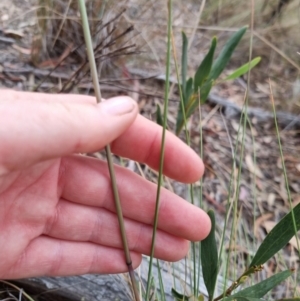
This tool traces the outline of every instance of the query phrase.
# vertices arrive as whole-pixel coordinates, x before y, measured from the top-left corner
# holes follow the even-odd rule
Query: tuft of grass
[[[34,32],[32,42],[32,52],[31,59],[33,64],[39,67],[46,68],[53,68],[60,64],[67,56],[69,64],[80,64],[87,61],[84,42],[84,38],[82,34],[80,18],[78,14],[79,9],[77,0],[60,1],[61,0],[39,0],[39,5],[36,11],[37,21]],[[127,22],[123,16],[127,4],[127,0],[119,1],[110,1],[104,0],[94,1],[90,0],[86,2],[88,19],[96,58],[99,69],[99,73],[105,73],[106,77],[113,76],[117,76],[116,70],[120,73],[122,68],[116,68],[116,61],[120,67],[124,64],[122,60],[125,55],[133,53],[134,47],[130,41],[133,30],[132,26]]]

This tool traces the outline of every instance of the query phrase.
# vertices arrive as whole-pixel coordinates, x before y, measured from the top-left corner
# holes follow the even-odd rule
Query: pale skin
[[[50,95],[2,90],[0,94],[0,215],[0,279],[11,279],[47,275],[51,276],[74,275],[89,273],[118,273],[127,272],[106,162],[83,156],[79,153],[95,152],[110,143],[113,152],[118,155],[147,164],[154,169],[158,170],[161,137],[162,131],[161,127],[139,115],[136,103],[126,96],[108,100],[97,105],[94,97],[74,95]],[[187,254],[190,241],[202,240],[207,236],[210,229],[210,221],[205,213],[169,191],[163,189],[161,194],[158,226],[155,250],[155,257],[170,261],[177,261]],[[156,186],[127,169],[117,166],[115,169],[132,260],[134,269],[141,263],[141,254],[149,254],[150,250],[155,202]],[[199,156],[172,134],[168,133],[166,139],[164,174],[181,182],[190,183],[196,181],[202,176],[204,168]]]

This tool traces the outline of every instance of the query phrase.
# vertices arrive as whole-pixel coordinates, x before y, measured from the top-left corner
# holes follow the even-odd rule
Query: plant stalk
[[[105,148],[108,164],[112,187],[115,203],[117,213],[124,251],[125,255],[126,263],[130,277],[133,289],[134,296],[136,301],[140,301],[138,290],[136,284],[133,267],[128,245],[127,240],[122,211],[117,185],[113,164],[112,156],[109,144]],[[84,0],[78,0],[82,22],[84,34],[85,41],[87,49],[87,53],[90,65],[91,72],[97,103],[101,103],[101,94],[94,54],[93,47],[85,4]]]
[[[150,259],[148,273],[148,280],[145,299],[147,301],[149,300],[151,283],[150,284],[150,280],[152,275],[152,270],[154,251],[155,245],[156,233],[158,222],[158,217],[161,187],[163,175],[164,156],[165,148],[165,140],[167,120],[168,105],[170,84],[170,69],[171,47],[171,43],[172,21],[172,0],[168,0],[168,29],[166,63],[166,80],[165,84],[164,105],[163,124],[161,144],[159,172],[156,197],[155,214],[154,219],[152,239],[151,246]]]

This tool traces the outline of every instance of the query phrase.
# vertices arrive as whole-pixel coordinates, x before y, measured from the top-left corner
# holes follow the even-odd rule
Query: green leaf
[[[209,300],[212,300],[213,298],[218,271],[218,258],[217,247],[215,237],[215,219],[214,212],[209,209],[208,214],[211,220],[211,230],[209,234],[206,239],[201,242],[201,260],[203,277],[209,296]]]
[[[188,103],[186,106],[186,117],[188,118],[193,114],[195,110],[199,105],[199,99],[201,104],[202,104],[207,100],[208,96],[213,84],[213,81],[208,81],[201,87],[200,92],[200,100],[197,92],[191,96]]]
[[[174,296],[177,301],[189,301],[189,297],[185,295],[178,293],[173,287],[171,290],[172,295]]]
[[[200,102],[201,104],[205,103],[205,102],[207,99],[209,95],[211,89],[214,82],[213,80],[209,80],[211,81],[207,81],[202,87],[200,91]]]
[[[263,264],[284,247],[295,234],[293,221],[292,217],[292,213],[290,212],[282,218],[272,230],[268,234],[264,240],[261,244],[254,257],[250,265],[250,267]],[[297,232],[300,228],[300,203],[293,209],[296,224]]]
[[[202,62],[198,68],[195,75],[194,80],[194,92],[197,92],[198,90],[199,87],[200,89],[202,85],[209,75],[212,67],[214,54],[217,43],[217,40],[215,36],[212,40],[210,49],[209,50]]]
[[[184,99],[186,95],[186,79],[187,71],[188,49],[188,40],[184,32],[182,32],[182,59],[181,66],[182,84],[182,88]]]
[[[193,90],[193,78],[189,78],[189,79],[186,83],[186,93],[184,96],[184,106],[186,118],[188,118],[187,113],[188,103],[191,97]],[[178,135],[182,129],[184,125],[184,121],[182,109],[181,104],[180,102],[179,104],[177,117],[176,124],[176,135]]]
[[[252,286],[246,288],[234,294],[229,297],[224,299],[224,301],[228,301],[236,299],[236,297],[242,297],[261,298],[264,296],[271,290],[287,278],[292,275],[292,271],[291,270],[287,270],[285,271],[284,271],[274,275],[267,279],[260,282],[259,283]]]
[[[232,36],[226,43],[212,67],[212,69],[209,76],[209,79],[213,79],[213,80],[217,79],[224,69],[229,61],[231,57],[233,52],[237,46],[247,29],[247,27],[243,27],[234,34]]]
[[[192,94],[192,90],[188,89],[190,88],[189,82],[188,80],[187,87],[188,94],[187,102],[185,102],[185,111],[186,119],[188,119],[193,113],[198,106],[199,104],[199,98],[197,93]],[[201,104],[205,102],[207,100],[208,96],[213,84],[213,83],[212,79],[211,81],[207,81],[202,87],[200,90],[200,102]],[[178,112],[176,128],[176,134],[178,135],[180,132],[184,124],[182,112],[180,107]],[[191,88],[192,89],[192,85]]]
[[[163,119],[160,106],[157,104],[156,117],[156,123],[160,125],[161,126],[163,126]]]
[[[184,99],[184,101],[185,107],[187,105],[190,98],[192,94],[193,90],[193,78],[189,78],[189,79],[186,83],[186,99]]]
[[[232,80],[237,78],[245,74],[254,67],[261,61],[261,57],[257,57],[252,60],[252,61],[247,63],[243,65],[239,68],[237,69],[231,74],[224,79],[224,81],[227,80]]]

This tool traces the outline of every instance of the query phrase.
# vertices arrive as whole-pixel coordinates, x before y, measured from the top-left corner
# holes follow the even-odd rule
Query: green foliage
[[[197,93],[199,87],[202,87],[202,85],[207,79],[210,74],[213,62],[214,52],[215,54],[215,49],[217,44],[217,40],[215,36],[212,40],[211,46],[208,53],[207,54],[200,65],[196,72],[194,79],[194,92]]]
[[[231,74],[224,79],[226,80],[233,80],[245,74],[254,67],[261,61],[261,57],[256,57],[250,62],[243,65],[239,68],[237,69]]]
[[[214,293],[218,274],[220,260],[218,257],[217,247],[215,237],[215,221],[214,212],[210,210],[208,214],[211,220],[212,228],[207,238],[201,242],[201,263],[203,278],[208,294],[208,301],[231,301],[235,300],[246,301],[261,301],[264,296],[280,283],[292,275],[293,271],[287,270],[276,274],[256,284],[253,284],[236,292],[236,290],[240,285],[245,284],[249,277],[263,269],[262,265],[284,247],[300,228],[300,203],[293,210],[293,214],[289,213],[280,221],[266,237],[258,249],[253,258],[251,263],[242,275],[235,281],[218,297],[214,297]],[[216,59],[214,59],[217,43],[217,38],[213,37],[210,47],[207,53],[197,69],[194,76],[188,78],[187,70],[188,62],[188,40],[184,32],[182,35],[181,84],[181,102],[178,111],[176,126],[176,134],[178,135],[182,129],[186,120],[192,115],[199,105],[207,100],[212,87],[216,84],[217,80],[226,67],[234,51],[248,28],[244,27],[233,34],[226,43]],[[261,61],[261,57],[257,57],[238,68],[223,80],[233,80],[247,73]],[[203,295],[197,296],[197,291],[194,291],[195,296],[182,295],[172,288],[172,293],[176,300],[190,301],[199,300],[203,301]],[[299,299],[296,298],[292,299],[286,299],[286,301]]]
[[[161,126],[163,126],[163,119],[161,109],[159,105],[157,103],[156,118],[156,123],[160,125]]]
[[[287,270],[274,275],[267,279],[262,281],[259,283],[246,288],[234,294],[229,297],[222,299],[225,301],[230,301],[234,300],[238,297],[257,298],[261,298],[264,296],[272,289],[287,278],[292,275],[292,271],[288,270]]]
[[[173,287],[171,292],[174,297],[176,301],[189,301],[190,299],[190,297],[179,293],[178,293]]]
[[[241,39],[245,33],[247,29],[247,27],[243,27],[234,34],[232,36],[227,42],[221,51],[218,57],[214,63],[209,78],[215,80],[218,78],[225,68],[231,57],[233,53],[233,52],[239,43]]]
[[[184,32],[182,32],[182,41],[183,39],[182,54],[181,70],[182,80],[182,90],[184,94],[186,90],[186,76],[187,72],[188,56],[188,40]],[[185,95],[184,96],[185,98]]]
[[[263,264],[273,256],[287,244],[291,238],[295,235],[295,231],[292,216],[292,212],[290,212],[281,219],[277,224],[268,234],[260,246],[253,259],[250,265],[250,267],[259,265]],[[300,203],[293,209],[294,213],[297,231],[300,231]]]
[[[174,297],[176,301],[204,301],[204,296],[200,294],[198,297],[190,296],[189,296],[182,294],[178,293],[173,287],[171,291],[171,292]]]
[[[215,36],[212,40],[210,48],[208,52],[199,66],[194,76],[186,80],[187,75],[188,55],[188,40],[184,32],[182,35],[182,41],[183,39],[182,47],[181,70],[181,77],[182,83],[181,83],[184,108],[184,113],[181,104],[179,106],[176,125],[176,133],[178,136],[184,125],[185,118],[189,118],[200,104],[205,102],[209,95],[211,88],[215,84],[217,79],[223,71],[228,63],[234,51],[241,40],[247,29],[247,27],[243,27],[235,33],[231,37],[224,46],[216,60],[214,62],[214,56],[217,43],[217,39]],[[226,80],[234,79],[248,72],[252,68],[259,63],[260,58],[255,58],[249,63],[247,63],[233,72],[230,76],[225,79]]]
[[[201,246],[201,261],[203,277],[209,296],[209,300],[213,300],[213,298],[218,271],[218,255],[216,242],[215,237],[215,216],[213,211],[209,209],[208,214],[211,220],[211,230],[207,238],[202,241]]]
[[[292,211],[283,217],[266,237],[258,249],[251,263],[244,273],[221,295],[214,299],[214,293],[218,271],[218,260],[217,247],[215,237],[215,220],[214,213],[211,209],[208,213],[211,220],[212,227],[208,236],[201,244],[201,261],[203,278],[207,289],[209,301],[217,300],[230,301],[238,300],[243,301],[257,301],[262,299],[266,294],[283,281],[293,274],[293,270],[287,270],[276,274],[258,283],[243,289],[234,294],[231,293],[241,285],[245,283],[248,278],[253,274],[257,273],[263,269],[262,265],[284,247],[295,234],[294,222],[292,216]],[[184,300],[188,301],[195,300],[200,300],[201,296],[198,297],[182,295],[174,290],[171,291],[176,300]],[[299,204],[293,208],[297,232],[300,230],[300,204]],[[300,301],[299,297],[298,298],[282,299],[282,301]]]

